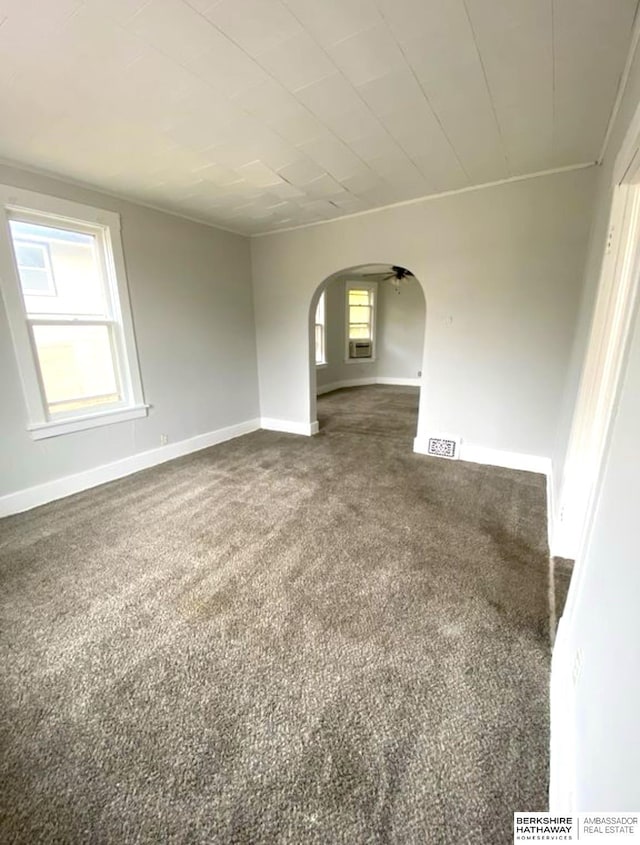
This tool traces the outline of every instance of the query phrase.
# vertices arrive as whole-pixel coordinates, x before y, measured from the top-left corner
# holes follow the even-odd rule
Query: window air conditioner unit
[[[349,358],[372,358],[372,342],[369,340],[351,340],[349,343]]]

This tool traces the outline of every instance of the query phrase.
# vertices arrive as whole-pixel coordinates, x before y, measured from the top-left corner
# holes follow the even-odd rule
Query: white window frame
[[[314,327],[314,347],[316,368],[327,367],[326,332],[326,299],[325,295],[326,291],[323,291],[319,297],[316,309]],[[318,361],[317,352],[317,341],[316,337],[318,328],[321,328],[322,342],[322,358]],[[321,312],[322,319],[318,322],[318,313]]]
[[[146,416],[149,408],[144,402],[126,275],[121,235],[120,216],[114,212],[0,184],[0,285],[6,309],[27,410],[27,428],[33,440],[37,440]],[[101,250],[102,268],[110,299],[110,319],[115,346],[114,363],[117,368],[122,400],[117,406],[99,407],[53,416],[49,414],[31,330],[32,319],[27,317],[9,225],[9,219],[19,219],[34,223],[56,225],[96,235],[103,246]],[[80,317],[69,322],[81,325],[94,322]]]
[[[356,279],[347,281],[345,287],[345,363],[354,364],[362,364],[373,363],[376,359],[376,333],[377,311],[377,296],[378,282],[366,282]],[[372,354],[370,358],[352,358],[349,354],[349,345],[350,341],[349,332],[350,325],[349,316],[349,291],[354,290],[369,290],[372,294],[371,319],[371,334]]]

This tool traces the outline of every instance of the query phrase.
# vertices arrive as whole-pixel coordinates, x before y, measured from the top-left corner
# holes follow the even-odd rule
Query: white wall
[[[455,432],[469,442],[493,449],[542,456],[552,455],[580,295],[590,219],[595,167],[522,181],[416,203],[314,227],[252,239],[252,253],[262,415],[308,424],[310,420],[309,382],[308,347],[308,312],[314,290],[330,275],[343,268],[372,263],[396,264],[413,270],[426,294],[426,333],[419,438],[431,431]]]
[[[345,346],[346,328],[345,324],[346,304],[345,280],[337,278],[330,281],[325,288],[325,329],[327,366],[317,368],[317,384],[318,388],[348,380],[366,378],[416,379],[422,364],[425,316],[425,302],[421,287],[416,279],[410,279],[402,284],[399,295],[389,282],[379,282],[376,299],[375,359],[368,362],[345,362]]]
[[[377,376],[383,378],[416,379],[422,367],[426,313],[424,294],[418,281],[414,278],[401,283],[399,294],[389,282],[381,282],[378,286],[378,319],[382,330],[378,333],[377,359]]]
[[[26,431],[26,411],[4,307],[0,311],[0,496],[126,458],[160,446],[160,434],[167,434],[170,444],[258,417],[257,377],[248,239],[31,173],[0,165],[0,182],[108,209],[121,215],[123,245],[145,397],[151,408],[148,417],[33,442]]]
[[[552,676],[552,753],[551,757],[552,809],[628,811],[640,808],[640,777],[638,773],[638,752],[640,748],[640,560],[637,523],[640,498],[640,317],[635,313],[630,350],[610,434],[596,506],[581,559],[577,559],[565,613],[561,621],[554,653]],[[557,441],[557,459],[559,463],[564,453],[583,362],[605,244],[612,196],[612,168],[633,115],[640,102],[640,61],[636,57],[599,177],[583,304],[568,380],[566,401]]]

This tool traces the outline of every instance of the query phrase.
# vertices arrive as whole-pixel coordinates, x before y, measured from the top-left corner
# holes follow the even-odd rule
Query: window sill
[[[347,364],[363,364],[375,363],[376,359],[374,356],[369,358],[345,358],[344,361]]]
[[[328,362],[323,362],[321,363],[316,363],[316,369],[323,369],[327,367],[328,366]]]
[[[69,419],[35,424],[28,426],[28,430],[33,440],[39,440],[93,428],[130,420],[147,416],[149,405],[137,405],[128,407],[109,410]]]

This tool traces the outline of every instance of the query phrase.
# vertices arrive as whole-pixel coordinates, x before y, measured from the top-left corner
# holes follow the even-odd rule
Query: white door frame
[[[552,553],[574,558],[576,562],[565,609],[559,624],[553,652],[550,690],[551,754],[549,804],[551,812],[575,812],[576,781],[575,688],[573,680],[578,658],[570,644],[574,618],[582,592],[584,571],[581,565],[590,537],[602,481],[605,459],[631,338],[632,323],[638,302],[640,267],[640,105],[631,123],[615,163],[612,183],[613,193],[609,228],[588,344],[567,454],[561,499],[560,521],[555,525],[566,533],[554,539],[566,544],[562,550],[559,542],[553,544]]]
[[[555,522],[551,554],[580,561],[592,515],[595,493],[598,489],[602,462],[611,421],[619,392],[621,376],[629,344],[631,321],[638,294],[638,278],[640,266],[640,113],[639,107],[615,164],[612,202],[607,239],[587,348],[564,467],[560,503]]]

